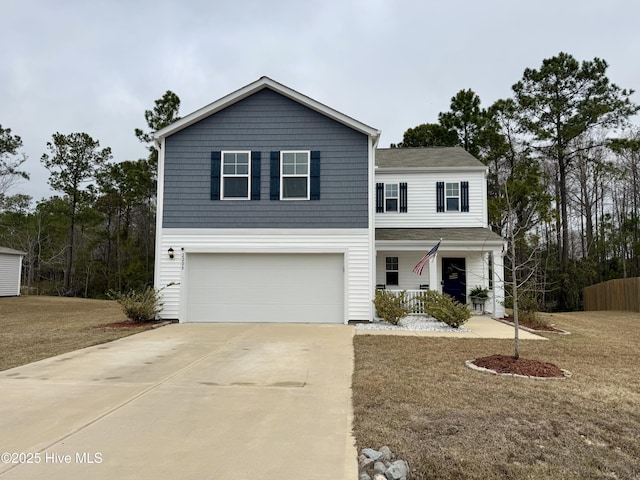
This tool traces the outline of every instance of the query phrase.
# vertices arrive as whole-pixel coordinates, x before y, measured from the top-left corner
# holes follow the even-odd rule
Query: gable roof
[[[0,254],[20,255],[24,256],[25,254],[26,256],[26,252],[16,250],[9,248],[4,247],[0,247]]]
[[[373,128],[323,104],[267,77],[263,76],[258,80],[227,95],[159,130],[154,133],[154,139],[158,141],[179,131],[244,99],[263,89],[268,88],[307,107],[368,136],[373,138],[373,144],[376,145],[381,133],[379,130]]]
[[[389,148],[376,150],[376,167],[381,168],[414,168],[421,169],[426,168],[430,169],[442,167],[450,168],[457,167],[479,169],[483,170],[487,168],[484,164],[461,147],[426,147],[424,148]]]

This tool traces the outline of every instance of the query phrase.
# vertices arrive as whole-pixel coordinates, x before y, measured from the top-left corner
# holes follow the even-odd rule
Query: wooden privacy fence
[[[640,312],[640,277],[635,278],[615,279],[584,288],[584,311],[609,310],[618,310]]]

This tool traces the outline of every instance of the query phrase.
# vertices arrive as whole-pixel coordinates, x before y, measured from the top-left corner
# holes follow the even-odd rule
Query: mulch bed
[[[476,359],[472,362],[474,365],[488,369],[500,374],[513,374],[534,377],[549,378],[556,377],[560,378],[565,376],[565,372],[554,364],[544,362],[540,361],[520,358],[516,360],[513,356],[499,355],[493,355]]]
[[[526,322],[519,320],[519,327],[524,327],[530,330],[543,332],[564,333],[568,333],[563,330],[556,328],[551,325],[545,326],[537,325]],[[512,324],[514,323],[514,319],[512,315],[499,319],[505,322]]]

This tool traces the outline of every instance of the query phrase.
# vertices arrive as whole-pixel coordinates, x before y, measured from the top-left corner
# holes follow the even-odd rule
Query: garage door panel
[[[187,267],[187,322],[291,322],[314,323],[342,323],[344,314],[344,256],[339,254],[188,254]]]
[[[295,310],[290,308],[284,308],[279,305],[264,305],[257,308],[238,308],[233,305],[219,305],[213,313],[208,306],[202,305],[194,307],[191,312],[195,318],[206,318],[208,322],[256,323],[339,323],[334,319],[341,319],[343,315],[341,306],[336,306],[322,305],[311,311],[304,309]]]

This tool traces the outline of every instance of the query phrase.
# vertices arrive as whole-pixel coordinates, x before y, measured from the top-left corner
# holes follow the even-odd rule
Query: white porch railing
[[[426,291],[424,290],[405,290],[406,294],[406,302],[411,311],[412,314],[425,314],[423,302],[419,300],[420,296]],[[398,294],[399,292],[403,290],[388,290]]]

